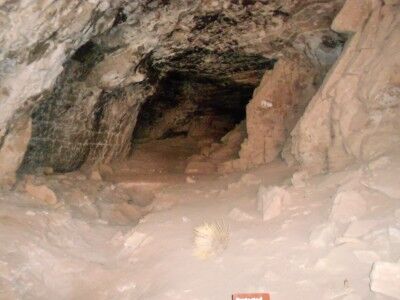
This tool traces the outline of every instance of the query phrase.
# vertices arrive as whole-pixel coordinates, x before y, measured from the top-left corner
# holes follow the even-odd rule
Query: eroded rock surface
[[[0,186],[4,186],[11,187],[15,183],[16,179],[16,173],[22,161],[30,139],[31,135],[32,127],[30,117],[22,116],[13,126],[10,131],[0,144]]]
[[[400,99],[400,79],[399,75],[400,55],[398,50],[400,45],[400,7],[396,2],[366,1],[348,1],[333,23],[333,29],[340,32],[350,32],[354,34],[348,42],[340,59],[335,65],[321,88],[311,101],[305,113],[292,133],[292,152],[297,160],[306,168],[314,172],[343,169],[351,162],[368,161],[399,147],[400,139],[399,107]]]
[[[174,93],[182,96],[165,112],[171,116],[170,121],[161,124],[155,136],[167,136],[184,127],[197,115],[207,114],[210,108],[215,111],[230,111],[240,118],[244,117],[243,107],[250,98],[252,89],[257,86],[265,69],[271,69],[276,61],[300,52],[318,71],[318,77],[322,76],[340,52],[343,39],[329,29],[330,22],[344,1],[252,1],[248,2],[210,1],[176,1],[131,2],[111,1],[53,1],[42,3],[16,1],[0,3],[2,29],[0,39],[3,43],[0,59],[1,92],[0,137],[5,135],[18,109],[33,116],[33,135],[21,170],[30,170],[41,166],[52,167],[57,171],[71,171],[86,163],[106,162],[126,156],[131,148],[131,139],[141,105],[151,97],[159,95],[156,106],[168,100],[168,95],[157,92],[170,82],[184,85],[183,89],[174,89]],[[167,120],[164,109],[160,119]],[[157,124],[158,114],[150,116],[155,119]],[[18,82],[24,82],[23,89]]]

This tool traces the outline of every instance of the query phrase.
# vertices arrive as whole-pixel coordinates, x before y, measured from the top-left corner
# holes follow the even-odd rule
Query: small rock
[[[316,227],[311,233],[310,238],[310,245],[313,247],[318,248],[322,248],[326,247],[330,245],[333,245],[337,234],[337,229],[334,223],[330,222],[330,223],[321,224],[321,225]]]
[[[114,175],[114,171],[111,166],[104,164],[99,164],[97,167],[100,174],[102,178],[110,178]]]
[[[306,181],[309,177],[309,175],[307,171],[298,171],[300,172],[295,172],[292,176],[291,181],[293,186],[297,188],[301,188],[306,186],[305,180]]]
[[[389,227],[388,230],[389,238],[395,242],[400,242],[400,230],[398,228],[394,227]]]
[[[229,218],[233,219],[232,220],[241,222],[246,221],[250,221],[254,219],[254,217],[248,214],[237,208],[233,208],[230,212],[229,214]]]
[[[367,209],[367,204],[363,197],[359,193],[355,191],[341,191],[336,194],[334,201],[334,204],[331,211],[330,218],[331,220],[342,223],[347,223],[355,220],[366,213]]]
[[[351,237],[355,238],[363,236],[368,233],[378,225],[378,222],[374,220],[359,220],[352,222],[348,227],[344,234],[345,237]]]
[[[377,170],[384,168],[387,168],[390,164],[390,158],[386,156],[384,156],[377,159],[370,162],[369,161],[368,168],[368,169],[372,171]]]
[[[332,248],[326,256],[319,259],[318,260],[315,265],[315,270],[321,271],[332,274],[337,274],[335,275],[347,273],[350,265],[352,268],[356,268],[359,265],[354,255],[352,255],[353,248],[356,247],[352,244],[345,244]]]
[[[130,221],[135,222],[136,222],[141,218],[143,214],[138,206],[134,205],[125,202],[117,205],[116,204],[116,209],[120,210],[123,215],[127,217]]]
[[[258,204],[257,209],[262,212],[263,216],[263,220],[266,221],[274,218],[280,215],[284,202],[290,201],[290,194],[284,189],[280,187],[274,187],[266,188],[261,186],[258,192]]]
[[[389,197],[396,199],[400,199],[400,176],[398,176],[400,169],[400,157],[394,156],[389,158],[385,157],[379,159],[369,165],[369,172],[367,172],[366,178],[363,179],[363,184],[369,188],[376,190],[384,194]]]
[[[50,175],[54,174],[54,171],[52,167],[44,167],[43,170],[43,174],[46,175]]]
[[[370,287],[372,291],[388,296],[392,297],[396,299],[400,299],[400,264],[396,263],[386,262],[382,261],[378,261],[373,264],[372,270],[370,274]]]
[[[45,185],[34,185],[30,183],[27,183],[25,187],[26,192],[33,197],[47,204],[56,204],[58,201],[56,194],[49,188]]]
[[[192,177],[188,176],[186,178],[186,182],[192,184],[196,182]]]
[[[16,121],[13,127],[12,126],[7,134],[3,139],[3,134],[0,134],[2,138],[0,150],[0,185],[9,188],[16,183],[16,174],[19,167],[22,161],[31,137],[32,125],[31,119],[27,116],[23,116]]]
[[[125,240],[124,245],[126,248],[135,249],[145,244],[145,242],[149,240],[149,238],[147,235],[147,234],[135,231],[129,233],[125,236]]]
[[[360,251],[355,251],[353,252],[354,254],[360,262],[368,264],[372,264],[377,261],[380,260],[380,257],[376,252],[372,251],[362,250],[358,250]]]
[[[102,178],[100,172],[96,170],[95,170],[91,172],[89,179],[91,180],[98,181],[102,181]]]

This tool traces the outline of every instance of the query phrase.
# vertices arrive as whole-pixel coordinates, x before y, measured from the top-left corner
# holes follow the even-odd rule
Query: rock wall
[[[91,1],[68,0],[62,1],[31,1],[0,1],[0,144],[0,162],[1,166],[0,179],[7,181],[18,168],[24,155],[27,143],[31,134],[30,122],[23,122],[27,128],[21,128],[21,119],[29,119],[30,110],[36,106],[43,97],[42,93],[52,88],[63,69],[63,64],[76,48],[88,41],[91,37],[100,34],[112,25],[120,1],[95,0]],[[7,148],[13,150],[8,152]],[[13,131],[18,128],[17,132]]]
[[[275,61],[301,53],[318,69],[319,78],[336,58],[341,49],[341,38],[329,28],[332,19],[342,5],[343,0],[227,1],[210,1],[206,0],[184,1],[179,0],[169,1],[54,1],[42,1],[0,1],[0,8],[0,80],[0,147],[19,115],[32,115],[32,136],[22,168],[33,168],[41,166],[51,166],[61,171],[76,169],[85,162],[91,163],[124,157],[128,151],[131,135],[140,106],[153,92],[160,80],[177,66],[184,72],[211,75],[240,82],[251,80],[251,85],[260,80],[258,76],[249,75],[249,71],[242,68],[244,64],[258,68],[267,61]],[[159,67],[160,74],[155,79],[147,61],[150,56],[153,61],[153,67]],[[197,53],[203,53],[199,63],[195,60]],[[247,62],[242,57],[253,57],[258,58]]]
[[[30,117],[23,116],[15,122],[6,136],[0,149],[0,186],[4,186],[9,187],[13,186],[16,181],[16,173],[21,163],[29,141],[31,134],[32,127]]]
[[[342,169],[352,162],[368,161],[399,147],[400,141],[400,11],[399,1],[378,1],[348,0],[334,21],[332,27],[335,31],[347,33],[351,35],[342,55],[329,74],[318,92],[311,101],[304,115],[296,126],[292,133],[292,141],[291,152],[296,160],[306,169],[314,173]]]
[[[102,0],[84,1],[75,0],[55,1],[35,1],[0,1],[0,42],[1,46],[0,53],[0,92],[1,102],[0,125],[0,138],[2,138],[11,122],[15,112],[22,108],[31,98],[52,87],[57,77],[63,70],[62,65],[73,50],[87,41],[93,36],[99,34],[111,26],[115,15],[115,9],[121,1],[106,1]]]
[[[315,93],[317,86],[316,82],[317,78],[320,74],[320,70],[311,64],[310,60],[304,56],[298,55],[291,58],[287,58],[280,60],[272,71],[267,71],[264,76],[258,88],[254,92],[254,96],[246,108],[247,113],[246,124],[248,136],[247,140],[243,143],[240,152],[240,159],[234,161],[226,162],[220,169],[221,172],[228,172],[232,170],[242,170],[267,163],[273,161],[280,153],[285,142],[291,131],[302,114],[308,102]]]

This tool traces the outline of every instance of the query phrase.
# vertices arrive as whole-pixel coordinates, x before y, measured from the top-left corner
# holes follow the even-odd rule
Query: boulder
[[[341,191],[336,194],[330,216],[330,220],[341,223],[347,223],[355,220],[365,214],[367,210],[367,204],[363,197],[359,193],[355,191]]]
[[[45,204],[49,204],[52,205],[57,203],[58,201],[57,197],[53,190],[52,190],[48,187],[45,185],[34,185],[30,183],[27,183],[25,187],[26,192],[33,197],[38,200]]]
[[[5,186],[9,187],[15,184],[16,180],[16,173],[19,168],[22,161],[28,145],[31,135],[32,128],[31,121],[30,117],[21,117],[10,130],[10,131],[6,136],[2,145],[0,139],[0,186],[4,185]]]
[[[400,299],[400,263],[395,263],[380,261],[373,263],[372,270],[370,274],[370,287],[372,291],[397,299]]]
[[[338,31],[354,33],[347,42],[341,56],[328,74],[319,90],[311,100],[305,112],[291,133],[292,139],[292,147],[291,152],[302,167],[314,173],[343,170],[352,162],[366,162],[400,148],[400,121],[398,103],[400,97],[398,64],[400,64],[399,40],[400,28],[398,24],[400,16],[397,9],[391,6],[393,2],[354,0],[347,0],[341,11],[336,17],[331,28]]]
[[[332,29],[338,32],[348,33],[352,33],[357,32],[367,19],[369,12],[369,6],[368,1],[362,0],[349,0],[345,2],[344,6],[340,12],[335,18],[331,26]]]
[[[277,217],[281,214],[283,206],[285,202],[290,200],[290,195],[285,189],[276,186],[267,188],[261,186],[259,189],[257,199],[258,197],[258,202],[257,209],[262,212],[264,222]]]
[[[334,244],[336,237],[338,231],[335,224],[332,222],[328,222],[330,223],[325,223],[318,226],[314,229],[313,230],[310,235],[310,244],[312,247],[319,248],[323,248]]]
[[[344,237],[357,238],[361,237],[367,234],[379,224],[376,220],[356,220],[349,224],[349,225],[344,234],[343,233]]]
[[[230,212],[229,214],[229,218],[235,221],[242,222],[248,221],[252,221],[254,218],[254,217],[237,208],[233,208]]]

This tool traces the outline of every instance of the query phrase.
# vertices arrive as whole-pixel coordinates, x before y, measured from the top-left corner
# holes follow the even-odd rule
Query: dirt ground
[[[400,257],[400,202],[373,181],[382,169],[390,177],[390,170],[395,171],[396,163],[388,163],[389,156],[369,165],[356,167],[342,172],[309,178],[279,162],[242,174],[195,177],[156,175],[137,176],[116,174],[113,183],[90,179],[81,172],[63,175],[49,175],[37,180],[52,188],[57,196],[57,203],[43,203],[32,197],[21,188],[0,193],[0,299],[224,299],[229,299],[235,292],[269,292],[273,300],[286,299],[392,299],[370,289],[371,266],[377,261],[398,262]],[[229,225],[230,239],[227,249],[219,255],[202,260],[194,256],[194,228],[203,222],[222,221]],[[257,203],[272,186],[279,186],[286,193],[274,218],[263,221],[266,212],[257,210]],[[123,192],[122,187],[136,191],[142,187],[146,194],[153,193],[152,203],[133,204]],[[137,208],[139,215],[126,214],[127,209],[123,201]],[[123,214],[104,214],[116,206]],[[346,195],[362,200],[345,203]],[[66,190],[78,190],[81,194],[66,195]]]

